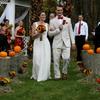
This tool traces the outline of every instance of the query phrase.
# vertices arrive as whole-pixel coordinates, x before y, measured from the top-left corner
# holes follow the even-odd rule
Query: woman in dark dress
[[[95,35],[94,39],[95,51],[96,53],[96,50],[99,46],[100,48],[100,22],[98,22],[98,25],[95,30]]]
[[[23,38],[25,34],[25,30],[23,26],[23,21],[19,21],[18,25],[15,30],[15,44],[13,45],[17,46],[17,45],[21,47],[22,50],[24,47],[24,43]]]

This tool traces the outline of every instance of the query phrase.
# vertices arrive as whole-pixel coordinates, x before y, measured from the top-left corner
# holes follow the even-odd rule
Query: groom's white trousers
[[[67,47],[63,44],[61,48],[53,48],[53,54],[54,66],[54,70],[55,78],[61,78],[60,67],[59,69],[60,65],[60,61],[62,57],[63,65],[61,65],[62,73],[67,74],[67,70],[70,58],[70,47]]]

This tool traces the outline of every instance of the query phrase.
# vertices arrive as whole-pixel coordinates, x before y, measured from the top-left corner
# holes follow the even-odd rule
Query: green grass
[[[15,83],[11,83],[10,85],[13,91],[9,93],[6,93],[0,94],[0,100],[100,100],[100,92],[96,91],[96,87],[97,85],[93,83],[81,83],[77,80],[83,79],[84,77],[84,75],[79,72],[75,62],[72,58],[72,62],[71,60],[70,65],[68,71],[68,80],[61,80],[57,81],[52,79],[53,80],[48,80],[44,82],[37,82],[33,80],[30,80],[31,72],[31,63],[28,70],[30,72],[27,75],[23,76],[20,77],[20,81],[23,82],[19,84]],[[53,70],[52,71],[52,76],[53,74]],[[53,69],[53,67],[51,68]]]

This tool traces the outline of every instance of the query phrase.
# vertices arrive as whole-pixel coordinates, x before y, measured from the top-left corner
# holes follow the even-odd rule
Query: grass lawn
[[[21,76],[20,79],[21,83],[19,84],[15,83],[11,83],[10,86],[11,87],[13,91],[9,93],[0,93],[0,100],[100,100],[100,92],[96,91],[96,88],[100,85],[98,85],[95,83],[90,82],[88,83],[83,83],[78,80],[85,78],[83,74],[79,72],[78,67],[77,67],[75,62],[72,58],[72,62],[71,60],[70,65],[68,71],[68,80],[61,80],[57,81],[52,79],[53,80],[48,80],[44,82],[37,82],[33,80],[30,80],[31,72],[31,64],[29,65],[28,70],[28,74],[24,76]],[[53,70],[52,73],[53,75]]]

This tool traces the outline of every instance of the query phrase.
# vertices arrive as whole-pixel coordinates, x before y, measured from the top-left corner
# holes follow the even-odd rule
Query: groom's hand
[[[63,25],[61,25],[63,24],[59,25],[59,29],[62,30],[63,29]]]
[[[54,31],[55,29],[52,25],[49,29],[50,31]]]

